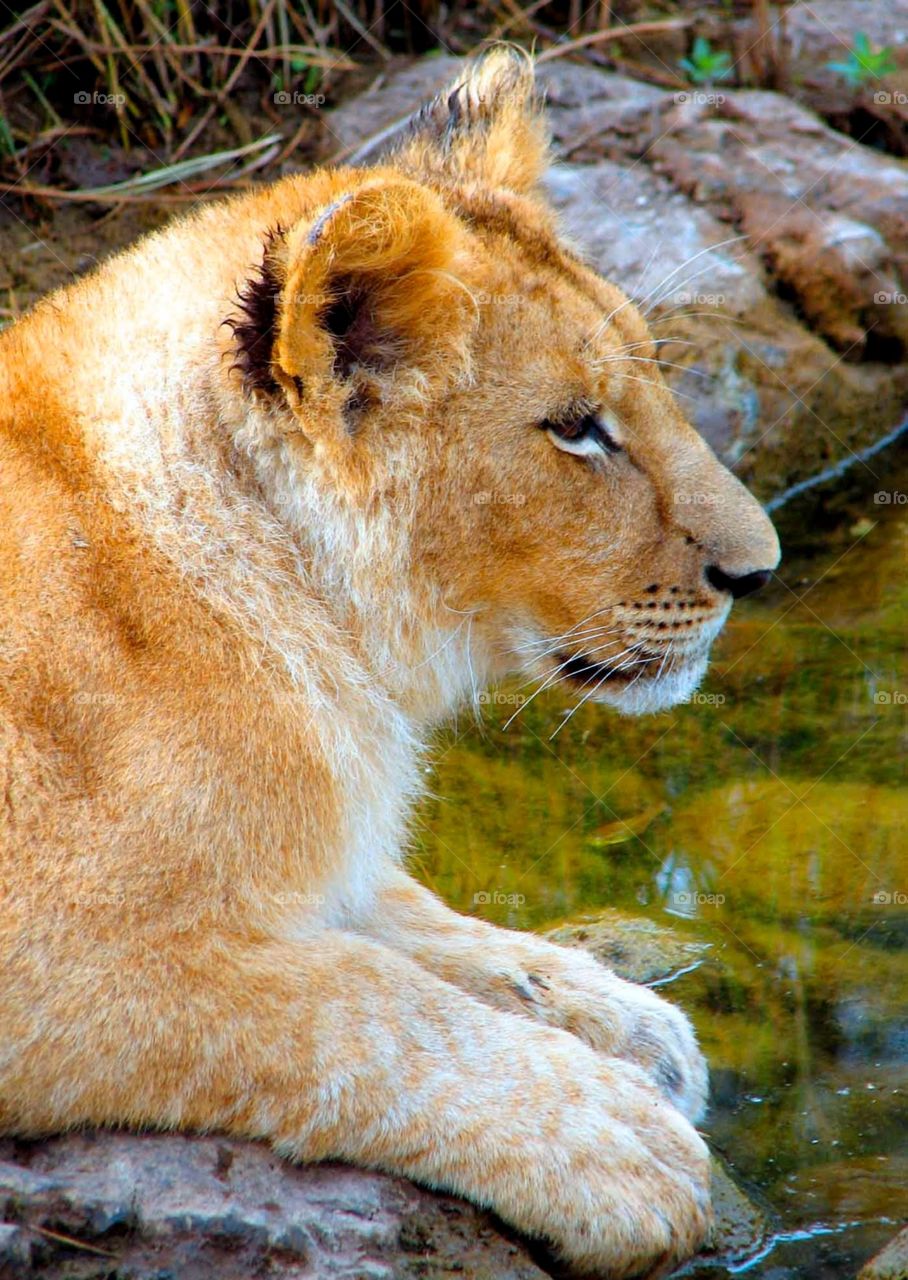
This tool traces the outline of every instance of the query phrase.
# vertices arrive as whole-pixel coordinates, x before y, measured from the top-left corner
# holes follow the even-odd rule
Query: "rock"
[[[770,1223],[767,1216],[738,1185],[720,1159],[713,1154],[711,1165],[711,1195],[715,1218],[710,1240],[702,1254],[703,1258],[714,1257],[728,1263],[740,1263],[758,1253],[765,1245],[770,1229]]]
[[[0,1276],[4,1276],[8,1272],[13,1275],[12,1267],[24,1268],[31,1262],[31,1245],[27,1229],[18,1225],[9,1223],[0,1223]]]
[[[767,1247],[772,1225],[769,1217],[737,1184],[721,1159],[713,1153],[711,1160],[711,1192],[714,1215],[714,1224],[708,1241],[700,1253],[672,1274],[692,1280],[709,1280],[717,1274],[727,1275],[729,1270],[741,1270]]]
[[[721,93],[669,92],[591,67],[556,61],[540,66],[559,161],[547,183],[567,233],[585,248],[598,268],[649,310],[671,385],[684,397],[684,409],[721,456],[764,496],[771,496],[872,444],[901,419],[908,396],[908,166],[831,128],[805,107],[781,93],[721,88]],[[405,119],[420,97],[448,83],[461,64],[447,57],[405,68],[332,114],[330,125],[346,153],[372,134],[388,142],[388,127]]]
[[[904,77],[908,67],[908,7],[905,0],[869,5],[862,0],[800,0],[791,6],[786,15],[786,26],[792,69],[796,74],[796,95],[825,116],[844,116],[855,106],[859,96],[867,109],[879,105],[878,120],[883,121],[888,116],[898,119],[904,113],[898,109],[907,105],[898,98],[906,89]],[[879,81],[871,81],[866,92],[860,93],[847,85],[840,74],[829,67],[828,63],[845,61],[858,31],[865,33],[873,48],[889,48],[896,71]],[[875,103],[875,94],[889,94],[889,100]]]
[[[906,1227],[877,1254],[864,1265],[858,1275],[858,1280],[908,1280],[908,1227]]]
[[[380,77],[372,86],[330,113],[327,123],[331,137],[338,144],[340,157],[344,158],[368,140],[382,135],[397,123],[402,125],[423,100],[430,98],[456,76],[463,61],[452,56],[418,60]]]
[[[741,228],[784,294],[793,300],[815,332],[854,363],[890,352],[894,361],[904,361],[908,332],[908,307],[894,305],[908,262],[908,168],[875,151],[858,146],[821,123],[811,112],[779,94],[756,90],[727,93],[717,107],[697,102],[666,105],[637,143],[646,147],[650,164],[695,201]]]
[[[0,1280],[56,1280],[65,1273],[67,1280],[106,1280],[113,1272],[130,1280],[163,1280],[187,1274],[195,1280],[245,1280],[260,1273],[274,1280],[402,1280],[456,1276],[461,1280],[544,1280],[545,1275],[521,1244],[508,1238],[490,1216],[456,1199],[424,1191],[403,1180],[332,1164],[299,1168],[286,1163],[260,1144],[180,1135],[103,1133],[72,1135],[35,1143],[0,1142],[0,1241]],[[767,1216],[738,1188],[720,1161],[713,1157],[713,1197],[716,1221],[709,1244],[693,1267],[744,1261],[760,1250],[768,1232]]]
[[[473,1280],[542,1280],[544,1275],[521,1245],[506,1239],[487,1214],[461,1201],[424,1191],[401,1179],[330,1164],[293,1167],[262,1145],[224,1139],[167,1135],[106,1133],[68,1136],[37,1143],[0,1142],[0,1273],[0,1277],[58,1278],[65,1272],[69,1280],[94,1280],[115,1273],[136,1280],[191,1275],[194,1280],[244,1280],[263,1273],[276,1280],[309,1280],[313,1277],[383,1280],[454,1275]]]
[[[582,947],[622,977],[634,982],[647,983],[669,980],[699,965],[710,949],[709,944],[686,938],[676,931],[660,926],[645,918],[629,917],[618,911],[606,910],[593,917],[562,925],[548,932],[546,936],[556,943]]]

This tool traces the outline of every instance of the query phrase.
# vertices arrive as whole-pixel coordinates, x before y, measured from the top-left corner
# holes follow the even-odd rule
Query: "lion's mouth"
[[[611,662],[599,662],[584,654],[570,654],[563,652],[556,655],[562,679],[587,687],[596,683],[629,681],[658,670],[655,664],[661,663],[664,655],[640,649],[619,661]]]

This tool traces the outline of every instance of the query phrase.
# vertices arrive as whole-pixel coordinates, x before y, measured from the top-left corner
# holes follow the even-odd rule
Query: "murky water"
[[[738,606],[697,701],[656,718],[624,721],[603,708],[583,706],[551,740],[571,701],[558,693],[536,698],[504,732],[517,686],[491,695],[481,728],[467,720],[444,737],[415,852],[425,880],[456,907],[519,928],[539,928],[610,905],[640,914],[711,944],[708,960],[665,991],[692,1014],[711,1065],[712,1105],[706,1128],[712,1142],[770,1212],[776,1240],[766,1255],[741,1260],[749,1275],[766,1279],[848,1277],[908,1218],[908,852],[904,764],[908,723],[908,672],[904,663],[908,600],[908,506],[875,504],[871,494],[821,530],[811,507],[811,535],[803,535],[804,512],[780,513],[787,556],[780,582],[762,597]]]

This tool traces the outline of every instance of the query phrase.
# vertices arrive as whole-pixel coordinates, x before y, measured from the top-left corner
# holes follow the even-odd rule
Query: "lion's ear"
[[[268,244],[259,277],[240,294],[244,314],[234,323],[237,363],[248,389],[285,397],[307,434],[324,435],[333,422],[351,431],[350,406],[368,385],[370,395],[400,397],[407,386],[429,392],[438,380],[451,378],[462,359],[473,306],[470,291],[457,279],[465,230],[434,193],[406,179],[374,179],[339,197],[314,218],[275,233]]]
[[[518,47],[498,45],[471,63],[464,75],[424,107],[413,120],[390,160],[405,170],[431,180],[441,174],[454,180],[524,193],[536,188],[548,164],[548,133],[535,84],[533,59]]]

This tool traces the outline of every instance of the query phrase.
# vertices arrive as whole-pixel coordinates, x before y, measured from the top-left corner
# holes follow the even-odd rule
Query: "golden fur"
[[[509,670],[561,675],[627,712],[668,706],[693,690],[738,581],[774,567],[778,542],[762,511],[686,423],[661,381],[644,321],[623,297],[562,244],[538,188],[546,140],[527,60],[499,50],[423,113],[393,155],[376,165],[297,176],[181,219],[47,300],[0,338],[0,889],[0,1128],[27,1135],[85,1124],[213,1129],[268,1139],[297,1160],[335,1157],[398,1172],[490,1205],[523,1232],[546,1238],[571,1265],[618,1278],[669,1265],[697,1247],[709,1222],[706,1149],[691,1124],[705,1104],[706,1072],[685,1017],[651,992],[622,981],[581,953],[455,915],[403,872],[402,851],[427,728]]]

